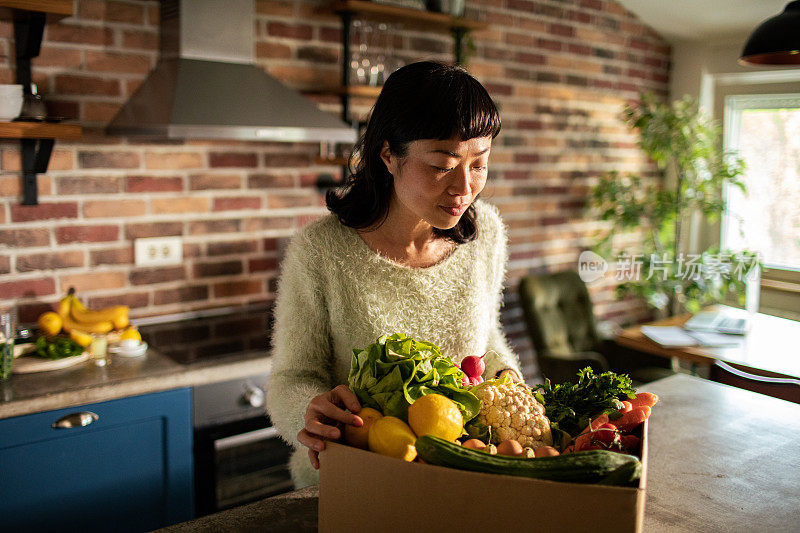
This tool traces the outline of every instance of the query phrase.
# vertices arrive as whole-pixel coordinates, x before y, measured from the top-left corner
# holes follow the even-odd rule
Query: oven
[[[195,514],[201,516],[292,490],[293,486],[287,465],[292,448],[280,439],[266,412],[266,391],[269,375],[264,373],[193,387],[194,462],[195,466]],[[269,307],[218,309],[139,321],[143,339],[161,353],[181,364],[197,368],[213,359],[239,360],[266,357],[268,352],[271,317]]]
[[[288,467],[291,448],[280,439],[265,410],[265,391],[267,374],[195,387],[193,393],[194,422],[195,500],[196,515],[200,516],[292,490],[293,486]]]

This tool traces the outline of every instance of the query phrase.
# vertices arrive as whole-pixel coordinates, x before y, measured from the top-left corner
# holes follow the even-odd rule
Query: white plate
[[[137,357],[141,356],[145,354],[148,348],[148,344],[145,342],[141,342],[139,345],[133,348],[125,348],[118,345],[114,346],[110,346],[108,350],[111,354],[120,356],[125,357]]]
[[[32,373],[45,371],[56,370],[69,367],[84,362],[89,359],[89,354],[84,351],[81,355],[74,356],[53,360],[46,359],[35,356],[22,356],[14,360],[12,367],[12,372],[18,374]]]

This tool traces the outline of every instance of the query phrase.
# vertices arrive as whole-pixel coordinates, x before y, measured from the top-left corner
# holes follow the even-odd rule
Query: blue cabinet
[[[168,391],[0,420],[0,531],[147,531],[193,518],[193,481],[191,393],[189,388]],[[73,427],[54,428],[58,420]],[[79,425],[80,416],[91,422],[84,426]]]

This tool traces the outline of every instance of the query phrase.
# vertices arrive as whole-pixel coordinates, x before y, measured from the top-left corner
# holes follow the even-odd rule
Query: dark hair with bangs
[[[461,67],[430,61],[408,64],[392,73],[386,81],[373,109],[365,131],[352,156],[361,158],[341,190],[329,190],[326,196],[327,208],[336,215],[342,224],[357,229],[363,229],[379,225],[387,218],[392,192],[393,178],[380,156],[384,141],[388,142],[391,153],[401,158],[407,154],[408,145],[414,140],[431,139],[444,140],[457,137],[463,140],[489,136],[493,138],[499,134],[501,126],[498,110],[484,87]],[[474,205],[470,205],[455,227],[445,230],[434,228],[434,233],[460,244],[473,240],[477,234]]]

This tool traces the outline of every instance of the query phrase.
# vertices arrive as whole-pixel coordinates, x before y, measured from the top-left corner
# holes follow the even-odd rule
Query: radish
[[[461,362],[461,369],[471,378],[476,378],[481,377],[485,369],[485,364],[482,359],[486,356],[485,352],[482,356],[465,356]]]

